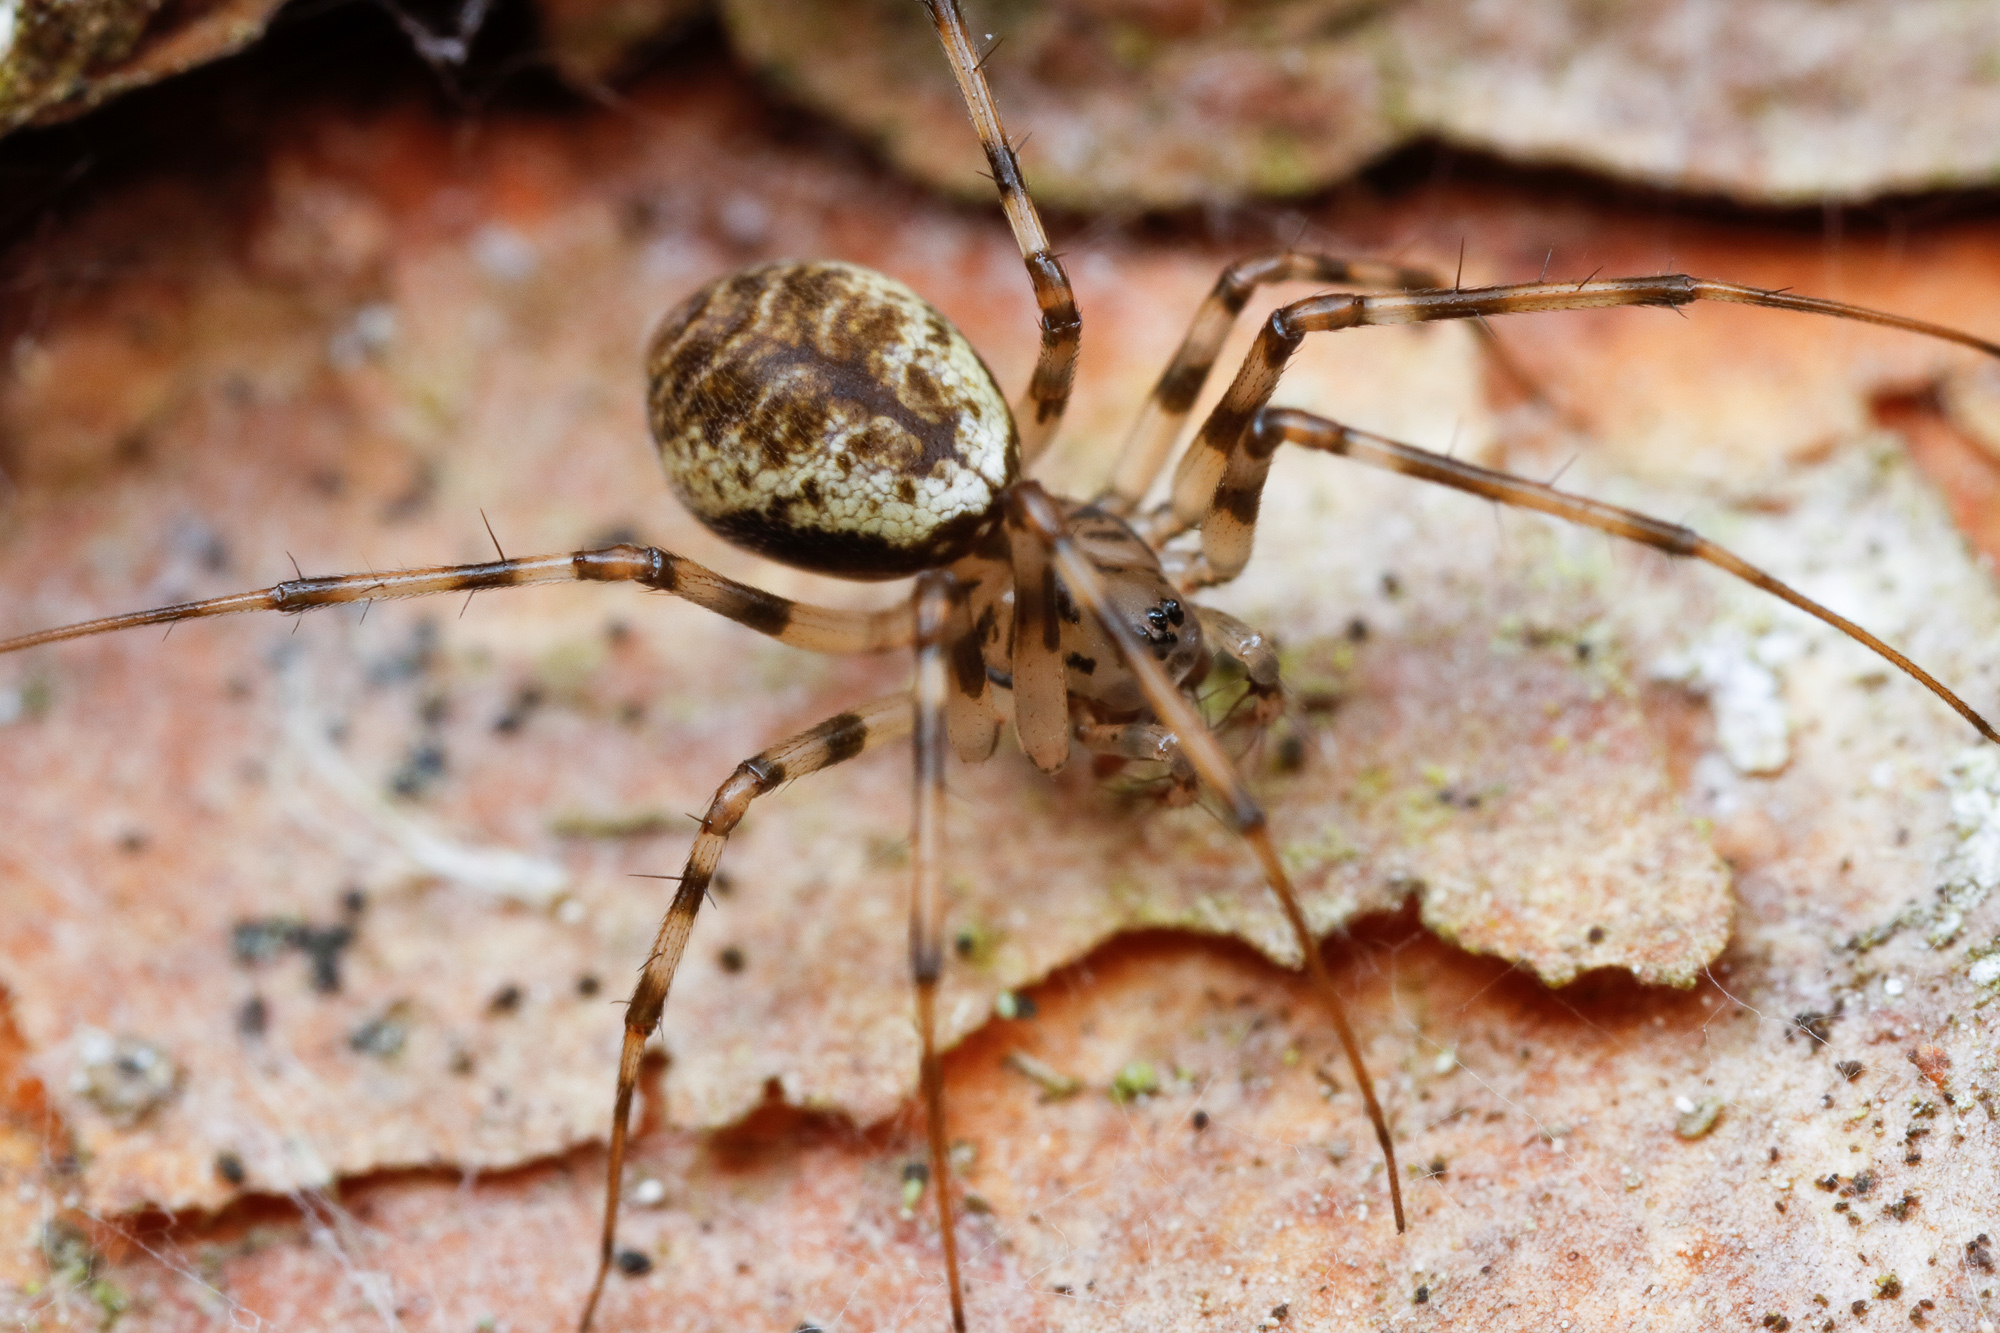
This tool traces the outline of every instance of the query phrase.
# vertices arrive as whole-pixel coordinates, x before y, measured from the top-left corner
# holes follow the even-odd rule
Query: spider
[[[915,752],[910,943],[929,1155],[954,1327],[964,1328],[934,1002],[944,959],[942,808],[947,750],[974,762],[990,757],[1010,716],[1022,749],[1045,772],[1062,768],[1074,749],[1164,767],[1180,793],[1203,789],[1254,855],[1293,932],[1352,1070],[1385,1161],[1397,1228],[1405,1226],[1393,1139],[1324,962],[1252,795],[1188,694],[1219,663],[1240,670],[1259,706],[1281,692],[1275,650],[1258,631],[1192,601],[1194,591],[1231,580],[1248,561],[1264,477],[1278,445],[1291,443],[1553,515],[1722,568],[1841,629],[1928,687],[1991,740],[2000,736],[1956,695],[1879,639],[1684,528],[1269,404],[1286,362],[1308,332],[1528,312],[1718,300],[1862,320],[2000,353],[1994,344],[1926,323],[1821,300],[1677,275],[1461,290],[1422,270],[1289,251],[1248,259],[1225,270],[1140,414],[1106,491],[1088,504],[1057,498],[1023,475],[1055,438],[1068,397],[1082,320],[1023,181],[956,0],[926,0],[981,142],[1041,310],[1041,352],[1028,390],[1011,408],[967,341],[913,291],[875,272],[833,262],[766,264],[714,281],[665,318],[648,351],[650,420],[669,479],[690,511],[735,545],[810,570],[866,581],[916,576],[909,600],[887,612],[842,612],[781,599],[658,548],[633,545],[457,566],[291,580],[263,590],[92,621],[0,642],[0,652],[123,628],[254,610],[298,611],[335,604],[556,582],[630,582],[679,596],[797,648],[830,654],[912,649],[914,686],[843,712],[744,761],[715,793],[627,1013],[612,1123],[600,1261],[582,1322],[589,1326],[613,1262],[622,1173],[639,1064],[730,834],[756,799],[792,781],[909,735]],[[1146,506],[1230,330],[1255,288],[1291,279],[1359,289],[1316,296],[1278,309],[1180,460],[1166,505]]]

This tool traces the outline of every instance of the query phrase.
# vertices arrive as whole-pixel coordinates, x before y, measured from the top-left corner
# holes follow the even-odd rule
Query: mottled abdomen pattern
[[[802,568],[854,578],[892,578],[948,563],[966,551],[1018,470],[1018,438],[1010,413],[987,368],[962,335],[909,287],[869,269],[835,262],[777,262],[748,269],[707,285],[666,317],[654,336],[648,359],[650,420],[666,472],[682,500],[707,526],[735,544]]]

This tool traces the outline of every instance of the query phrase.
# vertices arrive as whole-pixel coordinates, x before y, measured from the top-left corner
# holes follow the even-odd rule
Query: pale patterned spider
[[[1041,357],[1023,400],[1011,411],[966,340],[908,288],[867,270],[835,263],[773,263],[727,277],[699,291],[661,325],[649,356],[651,421],[671,482],[695,515],[740,546],[809,569],[862,580],[917,575],[910,602],[887,612],[852,613],[794,603],[733,581],[661,549],[631,545],[482,564],[287,581],[269,589],[94,621],[0,642],[0,652],[122,628],[258,609],[293,611],[347,602],[566,581],[628,581],[683,597],[790,645],[828,654],[915,648],[915,687],[845,712],[744,762],[715,794],[627,1014],[613,1123],[600,1266],[582,1322],[589,1323],[611,1264],[631,1105],[642,1056],[728,837],[756,796],[909,733],[915,753],[911,946],[930,1157],[954,1326],[964,1328],[934,1008],[943,955],[941,814],[947,745],[969,762],[990,757],[1010,711],[1022,747],[1044,771],[1062,767],[1074,743],[1099,754],[1163,764],[1183,788],[1204,785],[1259,860],[1339,1034],[1385,1157],[1398,1228],[1405,1225],[1392,1139],[1339,1001],[1255,801],[1187,696],[1220,655],[1236,663],[1262,698],[1279,691],[1274,651],[1253,629],[1187,601],[1192,590],[1230,580],[1246,565],[1264,476],[1277,446],[1289,441],[1567,519],[1723,568],[1843,630],[1922,682],[1993,740],[2000,736],[1950,691],[1873,636],[1682,528],[1267,404],[1287,360],[1307,331],[1620,305],[1680,306],[1703,298],[1826,314],[1920,332],[2000,355],[1995,345],[1939,327],[1838,304],[1677,275],[1461,290],[1420,271],[1287,252],[1227,269],[1144,408],[1106,493],[1094,504],[1063,503],[1020,475],[1052,441],[1067,401],[1081,320],[1023,183],[955,0],[928,3],[982,142],[1043,313]],[[1143,508],[1236,317],[1257,285],[1296,279],[1401,292],[1318,296],[1278,310],[1181,461],[1166,506]],[[1168,543],[1197,529],[1200,548]]]

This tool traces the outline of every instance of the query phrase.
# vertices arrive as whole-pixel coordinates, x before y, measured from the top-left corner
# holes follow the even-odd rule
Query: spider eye
[[[1174,599],[1167,599],[1162,603],[1162,607],[1169,621],[1177,627],[1185,623],[1185,613],[1180,603]]]

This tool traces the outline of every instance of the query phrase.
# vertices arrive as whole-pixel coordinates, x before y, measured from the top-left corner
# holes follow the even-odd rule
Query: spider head
[[[1189,683],[1207,668],[1208,658],[1198,620],[1160,568],[1156,554],[1122,520],[1093,506],[1074,507],[1069,516],[1075,541],[1103,577],[1112,612],[1144,644],[1176,683]],[[1137,712],[1144,704],[1136,678],[1121,665],[1115,646],[1094,619],[1082,615],[1060,589],[1058,604],[1070,693],[1098,702],[1114,712]]]
[[[970,549],[1019,470],[1019,441],[1013,419],[987,368],[960,332],[906,285],[871,270],[845,263],[784,261],[753,267],[707,285],[662,320],[648,352],[650,421],[665,469],[680,498],[703,523],[738,546],[809,570],[857,579],[895,578],[949,563]]]

